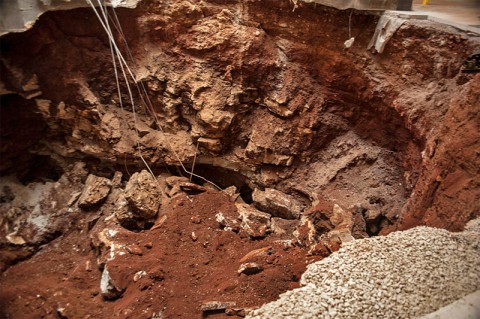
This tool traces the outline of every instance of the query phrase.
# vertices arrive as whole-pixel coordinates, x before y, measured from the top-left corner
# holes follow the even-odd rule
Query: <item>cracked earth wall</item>
[[[88,159],[102,166],[140,165],[135,149],[138,140],[145,157],[153,167],[178,164],[170,149],[175,148],[184,163],[192,163],[198,142],[199,161],[240,171],[260,185],[278,187],[288,192],[299,192],[313,198],[320,197],[349,206],[378,202],[383,214],[398,228],[420,223],[459,230],[463,223],[478,213],[478,135],[477,123],[478,85],[475,76],[459,73],[461,62],[479,44],[470,37],[440,29],[424,29],[420,23],[407,23],[401,27],[383,54],[377,56],[365,50],[378,17],[355,12],[351,32],[356,38],[353,48],[345,51],[341,45],[348,36],[348,15],[339,10],[304,5],[293,12],[291,4],[286,1],[270,5],[253,1],[234,4],[213,1],[200,4],[185,2],[144,3],[136,10],[118,9],[127,40],[137,64],[136,77],[145,84],[165,133],[161,134],[145,110],[139,109],[138,134],[133,128],[131,107],[126,101],[124,110],[119,108],[107,40],[93,14],[87,9],[44,14],[33,29],[21,34],[10,34],[2,38],[2,98],[3,124],[2,175],[17,171],[32,154],[47,154],[62,165],[73,159]],[[7,120],[10,113],[22,123]]]
[[[351,233],[357,238],[425,225],[457,231],[480,213],[479,75],[460,73],[461,64],[480,44],[477,36],[425,21],[408,21],[401,26],[380,55],[366,50],[378,20],[377,15],[354,11],[351,18],[351,32],[356,41],[347,51],[342,44],[349,38],[349,12],[311,4],[302,4],[294,10],[291,1],[248,1],[236,2],[212,0],[207,1],[143,1],[135,9],[116,9],[135,63],[134,71],[137,82],[145,86],[158,122],[142,105],[141,95],[133,91],[137,107],[135,117],[123,82],[122,108],[119,102],[108,40],[90,8],[45,13],[29,31],[2,36],[0,62],[1,126],[0,173],[10,188],[2,187],[2,235],[10,235],[14,226],[9,220],[27,214],[26,220],[45,227],[40,211],[53,211],[58,224],[54,231],[34,231],[24,235],[37,245],[49,242],[80,220],[90,226],[81,213],[72,211],[67,203],[72,195],[81,191],[88,172],[114,180],[122,171],[124,184],[128,176],[145,168],[139,152],[156,173],[178,171],[179,159],[189,171],[195,162],[197,172],[225,187],[233,184],[245,190],[244,201],[251,202],[252,190],[276,189],[300,202],[302,212],[319,235],[332,228],[331,218],[338,210],[350,213],[358,228]],[[71,188],[66,192],[57,192],[50,201],[59,207],[33,203],[33,213],[11,198],[12,186],[18,194],[25,187],[37,192]],[[308,226],[304,238],[299,227],[299,242],[309,245]],[[2,236],[2,246],[18,239]],[[116,34],[122,51],[126,51],[121,37]]]

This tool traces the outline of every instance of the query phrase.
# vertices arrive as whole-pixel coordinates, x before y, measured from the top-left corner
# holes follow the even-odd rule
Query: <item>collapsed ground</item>
[[[460,73],[462,62],[480,46],[478,36],[420,21],[403,23],[381,55],[366,50],[379,16],[353,12],[351,30],[355,43],[348,51],[342,44],[348,37],[349,12],[304,4],[292,12],[291,1],[206,2],[168,1],[143,3],[135,10],[116,10],[134,59],[136,80],[145,86],[159,122],[142,106],[140,94],[134,92],[138,107],[136,121],[126,95],[120,108],[108,41],[94,14],[87,9],[47,13],[27,32],[3,36],[1,51],[1,208],[2,290],[0,301],[3,316],[90,318],[117,316],[134,318],[223,316],[244,314],[245,309],[258,306],[297,286],[306,265],[337,250],[343,242],[425,224],[457,231],[480,213],[479,75]],[[189,179],[191,170],[221,187],[222,191],[198,178]],[[139,152],[152,168],[156,180],[145,170]]]

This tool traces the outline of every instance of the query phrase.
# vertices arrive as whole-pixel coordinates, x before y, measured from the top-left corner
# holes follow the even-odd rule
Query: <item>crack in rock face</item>
[[[307,265],[366,238],[425,225],[458,232],[480,213],[480,186],[479,74],[461,73],[463,63],[480,45],[477,37],[426,21],[407,21],[397,28],[380,55],[366,50],[379,18],[363,11],[346,12],[313,4],[287,0],[220,1],[154,1],[142,1],[134,8],[109,9],[115,42],[130,64],[134,79],[114,78],[123,72],[113,66],[109,40],[92,9],[84,8],[44,13],[28,31],[2,35],[0,51],[0,243],[3,292],[0,299],[0,316],[32,318],[57,314],[62,317],[108,317],[155,318],[245,315],[253,309],[298,286]],[[346,50],[343,44],[348,38],[350,20],[354,43]]]

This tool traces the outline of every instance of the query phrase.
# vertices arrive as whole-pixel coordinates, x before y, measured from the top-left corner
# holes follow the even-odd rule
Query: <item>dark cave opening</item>
[[[42,115],[38,111],[33,100],[26,99],[16,94],[0,95],[0,176],[12,174],[16,175],[23,184],[27,184],[31,182],[57,181],[63,173],[63,169],[48,155],[37,154],[39,143],[47,134],[47,126]]]
[[[194,173],[202,177],[218,186],[223,189],[231,186],[235,186],[241,197],[245,203],[250,204],[253,202],[252,197],[253,190],[247,177],[238,172],[228,169],[211,165],[202,164],[195,166]],[[194,176],[192,179],[194,183],[202,185],[206,183],[205,181],[200,178]]]
[[[32,158],[29,166],[23,171],[21,176],[18,176],[21,183],[26,185],[32,182],[36,182],[57,181],[63,175],[64,171],[50,156],[46,155],[42,155],[34,154]]]

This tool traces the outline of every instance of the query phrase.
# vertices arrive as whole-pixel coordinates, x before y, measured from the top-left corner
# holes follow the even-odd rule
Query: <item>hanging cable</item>
[[[355,39],[351,34],[351,20],[353,12],[354,9],[351,9],[349,17],[348,26],[348,35],[349,39],[344,42],[344,45],[346,49],[350,48],[353,44]]]

